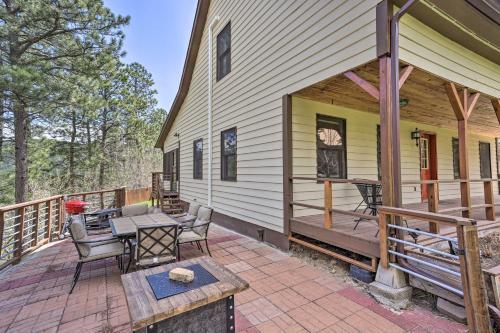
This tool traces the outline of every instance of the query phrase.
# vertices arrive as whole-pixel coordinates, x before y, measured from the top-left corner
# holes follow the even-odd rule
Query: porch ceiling
[[[400,97],[409,100],[408,105],[400,108],[402,119],[445,128],[457,129],[457,122],[445,89],[445,85],[448,81],[419,69],[415,67],[400,91]],[[374,113],[379,114],[378,101],[342,74],[319,82],[294,93],[295,96],[308,99]],[[471,132],[489,136],[500,137],[500,126],[491,102],[491,97],[482,93],[469,120],[469,128]],[[378,62],[376,61],[359,67],[352,71],[365,80],[378,87]],[[406,65],[401,63],[401,67]],[[470,89],[470,93],[475,92]]]

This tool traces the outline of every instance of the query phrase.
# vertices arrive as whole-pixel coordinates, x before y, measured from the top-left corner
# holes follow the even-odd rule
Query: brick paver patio
[[[267,245],[216,226],[211,229],[211,249],[214,256],[219,262],[249,282],[251,288],[236,296],[236,311],[237,331],[246,333],[265,332],[434,332],[466,332],[466,327],[433,314],[428,310],[418,307],[396,313],[382,306],[356,287],[327,272],[307,264]],[[46,246],[7,271],[0,273],[0,332],[130,332],[128,310],[115,260],[104,260],[84,267],[80,280],[72,295],[68,294],[77,258],[73,244],[67,240]],[[196,249],[186,246],[182,252],[184,258],[201,255]]]

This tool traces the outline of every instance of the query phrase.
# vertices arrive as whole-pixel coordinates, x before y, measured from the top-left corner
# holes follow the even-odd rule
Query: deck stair
[[[182,213],[183,211],[178,192],[164,192],[161,201],[161,206],[162,212],[166,213],[167,214],[173,214]]]

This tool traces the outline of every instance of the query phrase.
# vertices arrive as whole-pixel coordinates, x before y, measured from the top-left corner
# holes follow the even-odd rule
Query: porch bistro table
[[[151,332],[170,332],[174,333],[203,332],[212,333],[235,332],[234,301],[234,295],[248,288],[249,284],[208,257],[201,257],[138,271],[121,276],[129,311],[133,331],[142,333]],[[169,271],[176,267],[185,267],[199,264],[219,281],[189,291],[157,300],[154,293],[147,280],[146,276]]]

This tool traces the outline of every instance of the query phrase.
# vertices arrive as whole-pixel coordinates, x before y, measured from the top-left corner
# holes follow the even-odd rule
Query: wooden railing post
[[[2,256],[3,242],[4,235],[5,221],[5,212],[2,210],[0,210],[0,257]]]
[[[332,185],[331,181],[325,179],[324,184],[324,227],[328,229],[331,229],[333,224],[332,217]]]
[[[64,197],[61,196],[58,200],[58,234],[61,234],[64,222]],[[50,242],[50,237],[49,240]]]
[[[33,214],[34,214],[33,218],[34,228],[34,237],[33,241],[32,246],[37,246],[38,242],[38,238],[39,226],[38,227],[39,221],[39,211],[40,203],[36,203],[34,206],[34,210]]]
[[[427,183],[428,191],[428,210],[429,212],[438,213],[439,211],[439,190],[437,182]],[[439,224],[433,222],[429,222],[429,231],[432,233],[439,233]]]
[[[18,263],[21,260],[22,254],[24,231],[25,213],[25,206],[18,208],[17,212],[19,222],[17,228],[17,237],[15,248],[14,256],[15,260],[14,259],[14,264]]]
[[[493,182],[490,180],[484,182],[484,196],[485,204],[488,205],[485,208],[486,219],[493,221],[495,221],[496,216],[495,207],[495,203],[493,186]]]
[[[388,242],[388,238],[387,219],[387,215],[383,212],[379,212],[379,227],[380,233],[379,231],[380,241],[380,265],[385,269],[389,268],[389,263]]]
[[[49,200],[47,202],[46,200],[47,210],[47,214],[46,219],[47,217],[46,224],[46,234],[44,238],[47,238],[49,243],[51,238],[52,216],[52,202],[53,201]]]
[[[474,333],[491,332],[489,313],[485,286],[480,262],[479,245],[477,230],[475,225],[470,226],[458,225],[457,228],[458,244],[461,251],[460,260],[460,267],[465,306],[469,330]]]

